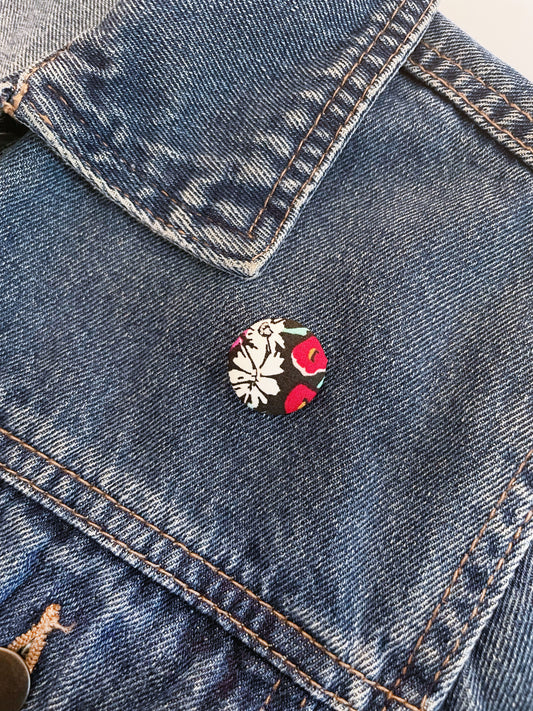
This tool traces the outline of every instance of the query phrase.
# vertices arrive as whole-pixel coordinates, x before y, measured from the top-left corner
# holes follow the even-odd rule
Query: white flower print
[[[278,318],[276,319],[265,319],[256,323],[247,330],[246,335],[248,341],[257,349],[262,349],[265,353],[267,348],[272,354],[277,350],[284,350],[285,344],[282,334],[285,324],[285,319]]]
[[[229,370],[230,381],[238,397],[242,399],[244,403],[255,409],[260,403],[265,404],[270,396],[278,395],[280,389],[275,377],[283,373],[282,363],[284,359],[280,353],[270,352],[266,354],[265,341],[263,337],[259,348],[249,347],[242,345],[238,353],[234,358],[232,363],[235,367]]]

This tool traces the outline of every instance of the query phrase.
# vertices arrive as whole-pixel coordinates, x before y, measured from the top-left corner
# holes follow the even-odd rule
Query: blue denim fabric
[[[298,214],[299,209],[368,106],[415,45],[434,12],[434,0],[359,0],[327,2],[327,10],[316,0],[297,3],[221,0],[211,3],[162,4],[149,1],[119,4],[98,28],[45,59],[34,75],[22,74],[11,99],[20,119],[29,124],[96,186],[153,229],[190,252],[225,268],[252,276],[268,260]]]
[[[285,220],[273,255],[252,271],[248,243],[225,226],[205,227],[231,196],[243,210],[227,213],[236,221],[264,205],[273,186],[266,169],[281,170],[314,121],[277,125],[282,153],[259,140],[249,181],[239,170],[257,135],[250,130],[263,100],[267,120],[270,100],[256,75],[243,84],[239,115],[211,70],[212,86],[175,122],[156,129],[164,107],[196,96],[169,89],[160,103],[134,103],[148,86],[146,62],[128,64],[146,29],[140,20],[128,42],[109,45],[103,40],[126,35],[118,15],[24,78],[7,98],[6,108],[32,131],[0,154],[3,307],[0,324],[0,466],[2,497],[0,614],[3,645],[30,626],[46,604],[59,601],[72,633],[51,635],[35,673],[29,709],[241,709],[245,711],[309,708],[341,711],[507,709],[511,698],[527,710],[533,703],[527,675],[533,656],[527,610],[533,533],[532,408],[531,230],[533,226],[531,111],[533,87],[437,16],[404,67],[384,74],[380,97],[344,131],[321,164],[332,136],[352,112],[336,108],[315,152],[316,182],[311,193],[311,163],[273,200],[258,241],[280,228],[286,206],[299,192],[299,219]],[[226,350],[242,328],[270,314],[294,318],[313,329],[329,357],[328,375],[319,398],[299,413],[277,418],[253,413],[237,401],[226,378]],[[156,195],[144,179],[199,200],[193,235],[206,242],[202,249],[157,226],[132,200],[150,206]],[[330,30],[348,40],[362,31],[364,5],[356,13],[359,25],[320,21],[313,57],[321,56]],[[297,71],[274,82],[281,117],[305,84]],[[243,56],[257,50],[268,73],[265,50],[290,52],[269,23],[270,45],[242,45]],[[119,167],[133,156],[145,172],[139,183]],[[212,31],[212,44],[189,47],[198,60],[224,42]],[[383,33],[374,46],[394,53],[402,40]],[[413,43],[424,7],[409,2]],[[378,34],[396,9],[373,8]],[[216,123],[208,110],[220,90],[225,98]],[[499,657],[504,658],[498,692],[489,695]],[[60,87],[77,105],[76,111],[56,97]],[[366,90],[360,84],[347,103],[354,107]],[[178,78],[177,51],[167,70]],[[239,18],[226,7],[225,28]],[[101,92],[85,93],[97,75]],[[113,111],[103,97],[114,86]],[[282,27],[282,4],[273,13]]]

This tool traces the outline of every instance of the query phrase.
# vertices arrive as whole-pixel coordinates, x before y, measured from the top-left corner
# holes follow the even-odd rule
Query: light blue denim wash
[[[0,647],[28,630],[52,602],[61,605],[61,622],[73,630],[51,632],[34,671],[27,711],[312,711],[527,711],[533,709],[533,478],[531,466],[533,349],[533,86],[437,14],[433,0],[119,0],[51,46],[56,30],[17,55],[0,85],[5,125],[30,128],[0,153],[0,477]],[[227,350],[239,331],[267,315],[296,319],[316,333],[329,359],[326,381],[316,400],[298,413],[275,417],[242,407],[227,378]]]

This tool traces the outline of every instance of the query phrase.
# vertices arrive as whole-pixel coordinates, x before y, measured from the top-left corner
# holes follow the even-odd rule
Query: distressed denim
[[[533,564],[532,377],[533,86],[445,20],[429,0],[262,1],[118,2],[98,24],[23,70],[0,79],[4,113],[29,129],[0,153],[1,236],[0,393],[0,647],[32,627],[47,604],[61,604],[61,620],[73,630],[50,634],[33,674],[27,710],[386,711],[526,711],[533,708]],[[328,374],[318,398],[301,411],[280,417],[253,412],[235,398],[227,377],[227,349],[243,328],[269,315],[296,319],[316,333],[328,357]]]

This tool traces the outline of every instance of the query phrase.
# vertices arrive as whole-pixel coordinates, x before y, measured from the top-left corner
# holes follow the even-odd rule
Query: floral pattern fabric
[[[327,365],[327,358],[319,341],[311,331],[293,319],[273,318],[266,318],[255,323],[240,334],[231,346],[228,357],[229,379],[234,391],[243,403],[255,410],[272,414],[286,414],[302,409],[315,397],[322,385]]]

